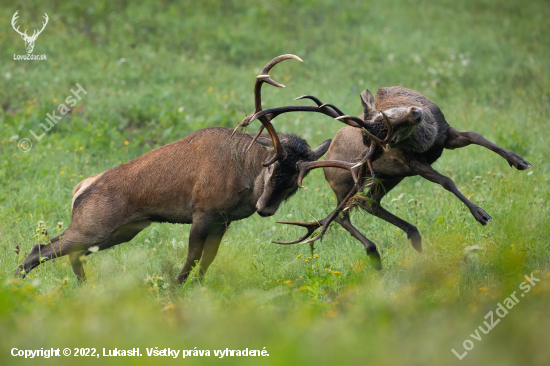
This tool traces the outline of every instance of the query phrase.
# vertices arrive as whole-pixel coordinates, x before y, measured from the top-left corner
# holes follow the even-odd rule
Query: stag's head
[[[299,167],[301,163],[316,161],[324,155],[330,146],[331,140],[327,140],[322,143],[316,148],[312,150],[304,139],[292,134],[279,135],[281,144],[280,147],[284,152],[285,158],[277,161],[263,169],[263,191],[256,205],[257,213],[263,217],[272,216],[277,210],[282,202],[292,196],[298,189],[298,180],[300,173]],[[256,141],[271,153],[274,153],[274,145],[272,140],[267,137],[259,136]]]
[[[45,21],[41,30],[40,31],[34,30],[31,36],[26,35],[27,29],[23,32],[19,32],[19,25],[16,29],[16,20],[18,17],[18,12],[17,10],[12,19],[11,23],[14,30],[19,34],[20,34],[25,43],[25,47],[28,54],[32,53],[34,46],[36,40],[39,34],[43,31],[47,24],[49,19],[46,13],[44,17]]]
[[[387,109],[382,111],[375,110],[375,101],[373,96],[369,90],[366,90],[361,93],[361,101],[363,109],[363,117],[364,121],[374,126],[383,126],[386,117],[391,124],[392,135],[387,137],[389,145],[396,145],[411,136],[423,119],[424,115],[422,109],[416,106],[399,107]]]

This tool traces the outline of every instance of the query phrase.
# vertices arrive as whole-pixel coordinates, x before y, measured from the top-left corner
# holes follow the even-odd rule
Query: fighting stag
[[[475,144],[482,146],[502,156],[512,166],[519,170],[529,169],[531,165],[520,156],[489,141],[477,132],[461,132],[449,126],[438,106],[418,92],[401,87],[379,88],[375,99],[368,89],[361,94],[363,113],[358,117],[347,116],[340,112],[338,119],[348,124],[337,133],[326,156],[326,160],[335,160],[347,162],[359,170],[353,173],[330,167],[324,167],[325,176],[337,198],[337,208],[325,218],[314,222],[279,222],[303,227],[307,229],[307,233],[299,239],[289,242],[277,242],[281,244],[310,243],[321,238],[331,222],[335,220],[354,237],[362,243],[376,268],[381,268],[380,257],[375,244],[359,232],[350,222],[349,207],[360,207],[372,214],[398,227],[406,233],[413,246],[418,252],[422,251],[421,237],[417,227],[392,214],[381,206],[381,199],[406,177],[418,175],[441,186],[455,195],[463,202],[477,221],[484,226],[492,219],[484,210],[467,199],[456,187],[452,180],[436,171],[431,166],[441,155],[444,149],[453,149]],[[380,134],[364,133],[361,123],[379,125],[382,119],[389,119],[392,129],[382,141]],[[291,106],[278,109],[279,114],[302,109]],[[368,191],[365,196],[356,196],[357,192],[368,187]],[[321,232],[313,238],[305,240],[321,227]],[[369,170],[363,169],[365,161],[368,165]],[[380,154],[375,153],[377,146]],[[265,114],[271,113],[266,109]]]
[[[34,46],[36,40],[39,35],[45,28],[47,24],[49,19],[47,14],[45,13],[43,25],[42,29],[40,31],[34,30],[31,36],[26,35],[27,29],[23,33],[19,31],[19,25],[16,29],[16,20],[18,17],[18,11],[16,11],[12,18],[11,24],[14,30],[19,34],[20,34],[25,43],[25,47],[28,54],[32,53]]]
[[[74,272],[79,279],[86,279],[81,258],[95,251],[107,249],[115,245],[129,241],[153,222],[192,224],[189,236],[188,256],[183,269],[177,279],[179,283],[184,282],[198,260],[202,276],[214,259],[223,236],[231,222],[249,217],[255,212],[263,216],[273,215],[281,203],[296,192],[299,171],[296,165],[317,160],[327,151],[331,140],[327,140],[315,149],[310,149],[306,141],[293,134],[277,134],[267,118],[262,120],[270,135],[255,136],[257,143],[251,144],[253,137],[247,134],[234,132],[229,128],[216,127],[201,129],[182,139],[151,151],[131,161],[90,177],[79,183],[73,190],[72,219],[68,229],[49,243],[34,245],[24,262],[16,272],[16,276],[24,275],[44,261],[68,255]],[[293,55],[282,55],[271,61],[257,80],[255,90],[256,109],[261,109],[261,85],[265,82],[277,86],[281,86],[267,76],[269,69],[279,62],[288,59],[300,59]]]

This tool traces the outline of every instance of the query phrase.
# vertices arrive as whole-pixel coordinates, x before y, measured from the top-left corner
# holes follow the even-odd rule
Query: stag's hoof
[[[482,225],[486,226],[488,222],[492,221],[492,219],[484,210],[479,207],[475,207],[472,211],[472,213],[478,222],[480,222]]]
[[[508,160],[509,165],[514,167],[518,170],[525,170],[531,168],[532,165],[526,161],[521,157],[515,154]]]
[[[418,231],[417,231],[410,234],[408,234],[408,237],[411,241],[411,243],[413,247],[418,253],[422,253],[422,242],[420,234]]]
[[[518,164],[517,163],[516,169],[519,170],[525,170],[530,168],[531,166],[531,164],[524,160],[523,161]]]

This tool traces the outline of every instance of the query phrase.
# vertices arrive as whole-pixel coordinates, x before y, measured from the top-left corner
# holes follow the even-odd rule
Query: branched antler
[[[312,243],[320,239],[328,229],[331,222],[347,207],[350,200],[361,189],[364,172],[364,165],[366,162],[370,173],[374,179],[375,173],[372,164],[374,159],[381,155],[377,153],[377,147],[380,147],[383,152],[387,152],[387,145],[393,131],[392,126],[388,117],[384,112],[379,112],[383,115],[387,131],[386,137],[382,140],[371,133],[368,129],[373,127],[358,117],[346,115],[335,106],[328,104],[323,104],[318,98],[311,96],[303,96],[295,99],[311,99],[318,105],[317,109],[305,106],[291,106],[264,110],[252,117],[252,120],[268,115],[272,119],[283,113],[294,111],[311,111],[326,114],[330,116],[339,115],[335,119],[354,127],[359,128],[365,133],[371,142],[369,148],[360,162],[356,164],[340,161],[324,161],[300,163],[298,165],[300,171],[298,181],[298,186],[303,188],[302,183],[303,178],[306,172],[312,169],[322,167],[336,167],[350,170],[355,184],[346,197],[340,203],[335,210],[331,212],[328,216],[318,221],[310,222],[297,222],[285,221],[277,223],[300,226],[307,229],[307,233],[298,239],[287,242],[276,242],[274,243],[285,245],[300,243]],[[314,237],[307,240],[318,228],[321,228],[320,233]],[[330,110],[326,107],[333,108]]]
[[[277,87],[285,87],[285,86],[271,79],[269,75],[271,68],[281,61],[289,59],[295,59],[303,63],[303,60],[299,57],[292,54],[285,54],[272,59],[263,69],[256,79],[254,90],[255,106],[254,115],[262,110],[261,95],[261,89],[264,82]],[[269,119],[263,116],[259,118],[262,125],[257,135],[258,137],[265,128],[268,132],[274,144],[274,155],[267,161],[261,164],[264,166],[268,166],[279,160],[285,159],[285,153],[274,128]],[[247,116],[240,122],[234,130],[233,134],[240,128],[249,125],[252,121],[251,116]],[[256,140],[256,136],[252,143]]]
[[[322,238],[322,237],[328,229],[329,225],[334,221],[340,212],[346,208],[349,200],[361,189],[362,181],[358,180],[345,198],[340,203],[335,210],[331,212],[328,216],[318,221],[310,222],[300,222],[282,221],[277,223],[299,226],[307,228],[307,233],[298,239],[287,242],[280,242],[274,241],[274,243],[285,245],[295,244],[300,243],[304,244],[316,241]],[[360,165],[357,172],[359,177],[362,177],[364,170],[364,165]],[[309,240],[305,240],[315,232],[318,228],[322,228],[319,234]]]

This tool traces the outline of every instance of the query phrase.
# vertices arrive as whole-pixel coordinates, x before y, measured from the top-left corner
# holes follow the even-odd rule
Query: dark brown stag
[[[359,170],[353,174],[344,170],[324,167],[325,176],[336,195],[338,203],[336,210],[324,219],[314,222],[303,223],[297,222],[280,222],[305,227],[308,232],[299,239],[289,242],[279,242],[279,244],[291,244],[319,240],[334,219],[354,237],[363,244],[368,255],[373,259],[375,267],[381,268],[380,257],[375,244],[359,232],[350,222],[349,207],[358,206],[370,213],[396,226],[405,232],[416,250],[421,253],[422,247],[420,233],[416,227],[389,212],[381,206],[381,199],[406,177],[418,175],[443,187],[458,197],[468,208],[476,220],[485,226],[492,218],[481,208],[468,200],[456,187],[452,180],[436,171],[431,166],[441,155],[444,149],[453,149],[475,144],[485,147],[505,158],[509,164],[519,170],[529,169],[531,165],[518,155],[487,140],[477,132],[461,132],[449,126],[438,106],[418,92],[401,87],[379,88],[375,99],[367,89],[360,95],[364,113],[358,117],[344,116],[342,112],[338,111],[341,116],[337,118],[351,125],[341,129],[335,137],[325,159],[344,161],[352,164]],[[370,125],[375,124],[388,117],[392,127],[383,142],[379,133],[367,133],[359,128],[362,122]],[[276,110],[278,114],[302,109],[294,106],[262,111],[265,115]],[[367,196],[354,200],[355,193],[369,185]],[[306,240],[314,231],[322,226],[321,233],[312,239]],[[364,163],[373,161],[368,170],[362,168]],[[316,162],[306,165],[313,166],[324,162]],[[376,180],[368,179],[373,177],[376,171]],[[376,160],[371,160],[374,153]]]
[[[72,219],[69,228],[61,235],[52,239],[50,244],[35,244],[24,262],[16,272],[16,276],[24,275],[44,261],[68,255],[74,272],[80,279],[86,279],[81,257],[129,241],[153,222],[192,224],[190,234],[187,260],[178,278],[179,283],[185,281],[196,262],[200,261],[200,274],[204,273],[215,258],[221,240],[231,222],[248,217],[257,211],[261,216],[273,215],[281,203],[297,191],[298,163],[316,161],[326,152],[330,144],[329,139],[312,151],[306,141],[293,134],[278,134],[266,118],[261,121],[270,134],[271,139],[265,135],[257,136],[257,143],[251,144],[253,138],[249,135],[241,133],[232,134],[230,129],[218,127],[202,129],[180,140],[151,151],[131,161],[88,178],[78,184],[73,190]],[[256,81],[255,92],[256,110],[261,111],[261,85],[265,82],[278,86],[267,74],[274,65],[285,59],[300,59],[293,55],[282,55],[268,63]]]

